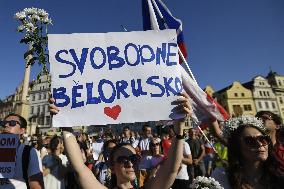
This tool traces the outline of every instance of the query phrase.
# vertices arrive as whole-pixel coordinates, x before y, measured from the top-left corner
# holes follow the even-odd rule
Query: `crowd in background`
[[[257,118],[249,117],[231,118],[227,125],[216,121],[211,123],[206,129],[202,131],[197,127],[190,127],[183,131],[182,141],[183,143],[183,156],[173,183],[171,187],[173,189],[189,188],[194,178],[201,176],[212,177],[219,181],[224,188],[281,188],[284,179],[284,130],[279,117],[271,112],[264,111],[257,114]],[[126,145],[131,146],[135,151],[133,156],[119,156],[115,161],[123,166],[124,168],[135,167],[135,178],[131,181],[136,188],[142,188],[147,181],[156,177],[160,168],[172,153],[169,151],[174,139],[181,136],[177,135],[173,125],[166,125],[158,130],[145,123],[139,132],[134,132],[128,126],[124,126],[121,133],[115,132],[111,129],[107,129],[102,132],[89,134],[81,131],[69,131],[75,137],[80,150],[80,158],[100,183],[108,188],[119,188],[112,186],[113,176],[113,163],[111,158],[113,151],[119,147]],[[82,183],[78,180],[78,170],[76,163],[69,161],[69,157],[72,157],[72,150],[73,146],[69,144],[69,151],[66,155],[65,146],[69,135],[65,133],[65,138],[60,135],[47,136],[37,135],[28,136],[22,133],[20,140],[22,144],[28,145],[34,147],[42,165],[42,171],[44,187],[48,189],[77,188],[81,188]],[[3,132],[8,132],[7,127],[14,127],[17,123],[10,119],[5,123]],[[65,139],[65,145],[62,143]]]

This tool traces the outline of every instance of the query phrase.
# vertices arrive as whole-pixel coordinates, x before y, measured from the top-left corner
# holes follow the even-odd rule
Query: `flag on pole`
[[[176,29],[177,35],[177,42],[180,49],[185,59],[186,57],[187,59],[187,53],[185,44],[182,31],[182,24],[181,20],[178,19],[173,16],[169,10],[161,0],[142,0],[142,7],[143,25],[143,29],[146,30],[155,30],[172,29]],[[182,63],[181,57],[180,59],[180,63]]]
[[[193,107],[193,118],[197,124],[205,123],[216,120],[223,121],[228,119],[229,115],[216,101],[208,96],[198,85],[190,76],[188,72],[184,71],[186,70],[181,68],[182,72],[183,87],[185,91],[191,98],[191,103]],[[178,19],[174,17],[169,10],[161,0],[142,0],[143,30],[155,30],[172,29],[176,29],[177,33],[177,42],[180,50],[186,59],[187,55],[182,30],[182,22]],[[184,69],[185,65],[180,64]],[[180,59],[180,63],[182,63],[181,58]]]

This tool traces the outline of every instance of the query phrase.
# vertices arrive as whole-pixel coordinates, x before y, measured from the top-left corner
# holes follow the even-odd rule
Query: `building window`
[[[241,93],[241,96],[244,97],[246,95],[243,93]]]
[[[35,95],[32,95],[32,101],[35,101]]]
[[[46,93],[43,94],[43,99],[46,99]]]
[[[266,96],[266,91],[263,91],[263,95]]]
[[[265,102],[265,106],[268,110],[269,109],[269,105],[268,102]]]
[[[46,125],[50,125],[50,116],[46,116]]]
[[[242,107],[239,105],[233,105],[233,110],[236,116],[241,116],[243,113]]]
[[[270,95],[269,91],[267,91],[267,95],[269,98]]]
[[[245,105],[244,106],[244,110],[247,111],[251,111],[252,109],[251,105],[249,104]]]
[[[42,108],[42,113],[45,113],[45,105],[43,105]]]
[[[261,110],[262,108],[262,103],[260,102],[258,102],[258,105]]]
[[[282,87],[282,84],[280,80],[278,82],[280,87],[281,85]]]
[[[237,97],[238,97],[238,93],[234,93],[234,96]]]
[[[34,108],[35,107],[31,106],[31,112],[29,113],[33,114],[34,112]]]
[[[279,100],[280,104],[283,104],[283,100],[282,97],[279,97]]]
[[[38,100],[41,100],[41,94],[39,94]]]
[[[272,108],[275,109],[276,109],[275,103],[274,102],[270,103],[272,104]]]
[[[262,91],[259,91],[260,95],[261,97],[262,95]]]
[[[40,106],[38,104],[37,108],[37,112],[39,115],[40,111]]]

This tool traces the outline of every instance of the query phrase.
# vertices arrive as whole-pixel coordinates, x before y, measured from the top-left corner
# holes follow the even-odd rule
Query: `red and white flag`
[[[194,112],[194,119],[197,124],[206,123],[216,120],[222,121],[226,120],[230,117],[223,107],[217,103],[214,99],[204,92],[198,85],[182,67],[182,77],[183,87],[186,92],[190,97]],[[143,24],[144,30],[149,30],[176,29],[178,38],[177,42],[179,47],[185,58],[187,57],[185,45],[182,32],[182,22],[178,19],[174,17],[164,3],[160,0],[142,0],[142,4]],[[184,67],[186,63],[182,63],[181,66]]]

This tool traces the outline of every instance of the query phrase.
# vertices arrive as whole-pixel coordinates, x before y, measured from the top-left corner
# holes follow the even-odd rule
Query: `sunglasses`
[[[136,154],[134,154],[130,156],[121,156],[117,157],[116,162],[120,164],[123,164],[125,168],[129,167],[129,162],[130,162],[134,165],[138,165],[140,161],[140,156]]]
[[[159,146],[161,144],[159,143],[151,143],[150,146],[154,147],[155,146]]]
[[[270,142],[270,137],[267,135],[261,135],[259,136],[254,137],[252,136],[243,137],[243,140],[246,145],[251,148],[259,148],[261,146],[267,146]]]
[[[13,120],[6,121],[4,120],[5,121],[0,121],[0,126],[1,126],[5,127],[8,123],[8,125],[13,127],[17,125],[17,124],[21,125],[19,121]]]
[[[265,114],[259,117],[259,118],[265,121],[266,120],[273,120],[272,117],[272,116]]]

